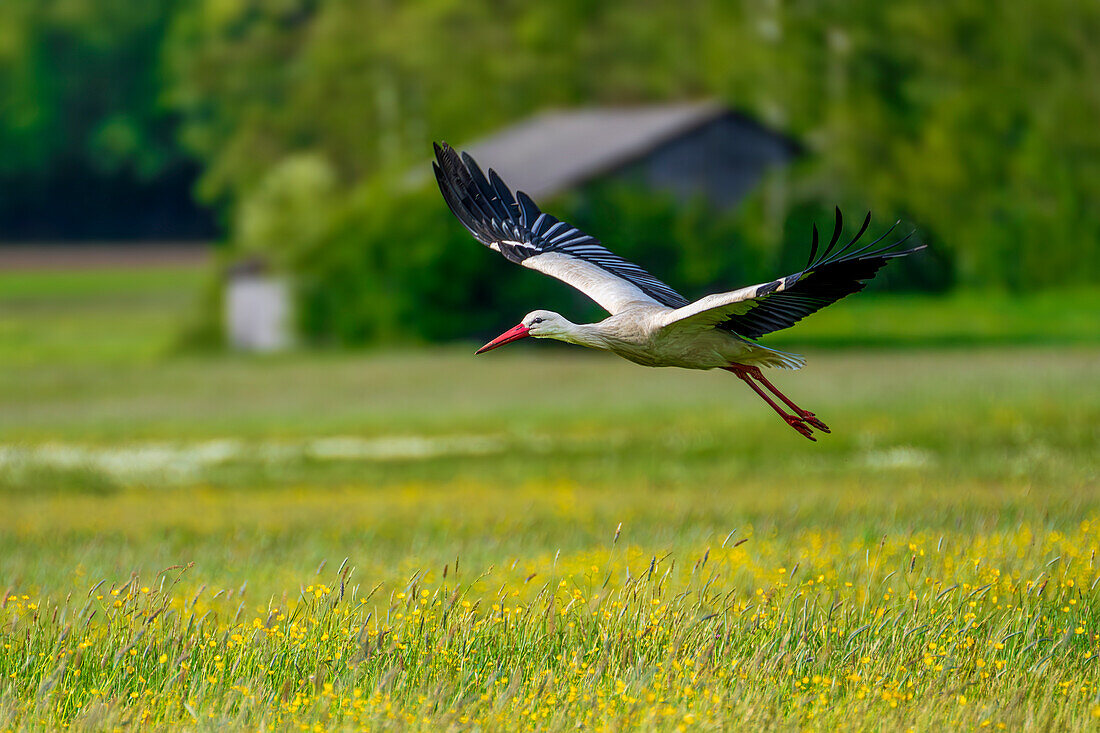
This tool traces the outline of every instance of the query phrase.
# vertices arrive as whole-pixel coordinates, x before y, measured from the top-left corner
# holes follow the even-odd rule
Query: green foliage
[[[709,95],[723,100],[807,141],[813,162],[795,178],[785,237],[755,237],[766,258],[787,262],[784,246],[801,246],[808,228],[805,213],[850,200],[915,221],[941,255],[929,272],[907,275],[908,284],[939,288],[953,283],[1021,289],[1100,279],[1100,215],[1092,203],[1100,198],[1100,100],[1091,82],[1100,72],[1100,10],[1093,2],[1017,3],[1003,12],[976,0],[953,4],[809,2],[733,4],[708,0],[675,3],[379,3],[291,0],[274,6],[211,0],[191,6],[180,18],[172,47],[175,96],[187,117],[186,141],[209,161],[204,195],[231,204],[245,199],[279,160],[306,148],[328,159],[346,190],[423,161],[431,138],[461,141],[548,106],[627,103]],[[718,273],[742,270],[742,264],[718,258],[709,262]],[[683,243],[699,234],[693,230],[672,233]]]
[[[1100,97],[1086,92],[1100,65],[1089,28],[1100,30],[1100,11],[1087,3],[1019,4],[992,23],[987,5],[974,2],[927,8],[924,3],[851,4],[838,2],[742,5],[696,0],[678,3],[587,4],[288,2],[275,5],[207,0],[179,14],[169,49],[174,99],[185,116],[184,141],[209,162],[201,193],[231,210],[252,208],[273,174],[304,151],[332,171],[338,204],[312,208],[325,225],[271,240],[271,248],[308,253],[293,261],[301,274],[305,333],[341,342],[442,338],[489,330],[537,305],[596,315],[597,311],[529,274],[506,271],[485,252],[478,256],[434,193],[393,193],[409,166],[424,166],[432,138],[460,142],[548,106],[630,103],[699,96],[715,96],[805,140],[809,160],[790,174],[782,200],[762,193],[732,215],[717,215],[700,205],[677,207],[655,195],[598,186],[551,208],[690,294],[762,280],[802,265],[813,220],[827,227],[834,203],[845,203],[850,217],[872,207],[883,224],[896,216],[917,224],[934,251],[890,270],[879,286],[943,290],[955,284],[1019,289],[1096,281],[1100,272],[1100,215],[1088,203],[1100,198],[1100,138],[1091,122],[1100,116]],[[238,227],[237,240],[252,238]]]
[[[238,250],[244,254],[259,254],[279,265],[288,265],[283,260],[292,253],[295,247],[315,240],[329,224],[326,209],[335,191],[335,182],[332,169],[321,156],[305,154],[286,158],[269,171],[253,193],[238,209],[235,231]]]
[[[0,7],[0,89],[5,102],[0,108],[0,176],[31,171],[47,175],[54,167],[85,160],[91,168],[105,173],[128,167],[148,180],[180,155],[165,109],[161,105],[157,58],[175,0],[163,0],[135,3],[125,0],[6,0]]]
[[[888,274],[888,286],[937,290],[957,285],[1017,291],[1100,281],[1100,152],[1099,5],[1078,0],[1025,0],[1003,9],[975,0],[929,6],[915,1],[852,4],[841,0],[731,3],[718,0],[522,3],[508,1],[381,3],[370,0],[216,0],[134,3],[125,0],[9,1],[0,6],[0,172],[9,182],[60,170],[127,171],[147,181],[173,168],[187,151],[203,161],[200,198],[219,208],[237,246],[283,264],[322,241],[367,253],[313,253],[305,274],[315,279],[328,267],[340,281],[304,285],[333,292],[306,306],[305,323],[316,322],[321,313],[358,313],[361,322],[312,328],[312,333],[339,332],[339,340],[392,337],[395,316],[413,320],[413,332],[428,339],[457,330],[435,321],[465,316],[482,325],[485,311],[511,301],[484,263],[442,248],[455,231],[428,216],[428,207],[392,191],[413,167],[424,169],[433,138],[461,143],[545,108],[716,98],[804,141],[808,160],[788,175],[786,196],[770,201],[764,193],[727,220],[691,206],[673,216],[649,199],[630,204],[607,192],[561,210],[685,290],[750,281],[799,265],[811,220],[826,221],[837,202],[852,216],[869,206],[883,222],[897,217],[916,224],[935,252]],[[401,259],[406,248],[416,251],[419,279],[451,286],[432,303],[454,309],[445,314],[411,310],[403,290],[414,277]],[[362,282],[319,261],[356,263]],[[379,220],[395,225],[414,245],[381,228]],[[682,263],[660,241],[690,252]],[[615,211],[644,219],[645,232]],[[384,202],[413,208],[382,213]],[[369,284],[387,296],[357,294]],[[534,293],[537,286],[522,283],[515,292]],[[428,288],[412,284],[421,303]]]
[[[558,310],[577,321],[603,318],[599,307],[564,284],[510,264],[474,241],[444,206],[435,187],[394,191],[381,179],[353,194],[327,230],[294,235],[289,225],[286,236],[272,237],[272,258],[296,274],[302,333],[316,341],[346,344],[406,340],[453,340],[493,332],[513,323],[536,306]],[[683,203],[668,194],[642,189],[631,183],[607,181],[587,186],[546,207],[589,233],[614,233],[614,251],[653,270],[689,297],[763,281],[804,266],[808,255],[812,220],[831,222],[832,215],[811,204],[793,208],[781,237],[767,224],[762,197],[755,197],[737,211],[716,211],[702,199]],[[933,260],[895,263],[884,282],[896,288],[942,289],[949,274]],[[254,206],[254,197],[241,206],[246,212]],[[859,222],[849,222],[847,230],[852,235]],[[284,200],[278,210],[290,210]]]
[[[159,59],[172,14],[181,3],[170,0],[4,0],[0,9],[0,239],[21,239],[209,237],[214,227],[212,215],[193,204],[189,189],[196,175],[195,163],[177,142],[177,115],[165,104],[162,68]]]
[[[409,339],[459,339],[511,325],[536,306],[558,309],[579,320],[599,317],[599,308],[567,286],[539,274],[513,266],[472,239],[454,219],[434,188],[395,193],[378,183],[357,193],[326,235],[311,239],[290,261],[298,282],[303,332],[316,339],[347,343]],[[625,256],[645,262],[659,272],[662,265],[696,276],[687,279],[689,286],[712,280],[716,274],[706,266],[711,260],[724,260],[728,270],[736,261],[713,254],[736,249],[728,246],[733,229],[731,217],[720,217],[711,238],[698,236],[699,207],[679,207],[667,196],[641,193],[628,186],[607,184],[568,198],[561,207],[573,223],[590,231],[616,231],[616,249]],[[695,237],[669,239],[668,234],[687,229],[696,233]],[[681,252],[677,246],[686,241],[693,245]]]
[[[458,339],[492,331],[506,321],[517,321],[535,302],[575,313],[592,312],[592,304],[567,287],[535,272],[517,268],[475,242],[454,219],[434,189],[391,190],[378,182],[360,189],[332,219],[332,226],[320,236],[303,240],[285,258],[296,277],[302,332],[316,341],[349,344],[365,342]]]

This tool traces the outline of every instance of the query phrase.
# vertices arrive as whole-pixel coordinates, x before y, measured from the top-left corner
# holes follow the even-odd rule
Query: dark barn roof
[[[619,108],[595,108],[544,112],[461,148],[470,153],[484,168],[493,168],[508,184],[529,194],[538,202],[598,178],[625,174],[642,179],[655,188],[669,188],[686,195],[700,191],[722,206],[733,203],[757,182],[765,167],[786,162],[798,153],[798,143],[712,101]]]

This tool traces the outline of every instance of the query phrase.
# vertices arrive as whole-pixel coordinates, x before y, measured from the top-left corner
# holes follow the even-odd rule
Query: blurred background
[[[732,474],[787,478],[859,470],[937,471],[944,483],[982,471],[1000,481],[1045,469],[1071,488],[1095,477],[1100,312],[1100,5],[1066,0],[936,3],[767,0],[604,3],[334,0],[5,0],[0,14],[0,478],[10,494],[161,486],[374,485],[451,477],[508,483],[557,476],[570,481],[719,482]],[[517,346],[474,361],[469,348],[538,306],[560,310],[575,320],[600,318],[598,308],[560,283],[509,264],[471,239],[445,207],[430,173],[431,143],[439,139],[470,150],[547,209],[607,242],[692,298],[798,270],[807,253],[812,225],[830,231],[835,205],[845,211],[848,234],[873,210],[872,237],[898,220],[930,249],[889,266],[867,290],[764,342],[808,353],[812,369],[780,377],[783,387],[835,427],[826,447],[803,442],[735,382],[718,375],[649,370],[546,343]],[[514,383],[515,373],[542,375],[537,385]]]
[[[902,690],[965,727],[996,726],[1067,729],[1095,716],[1100,595],[1093,562],[1100,544],[1100,5],[1094,0],[860,0],[1,0],[0,7],[0,629],[0,719],[88,728],[209,719],[252,728],[290,725],[274,708],[323,688],[325,651],[257,646],[250,625],[240,647],[288,680],[211,657],[184,675],[174,651],[273,615],[351,580],[380,592],[358,612],[388,624],[424,589],[462,582],[485,620],[512,595],[600,590],[664,562],[668,598],[705,597],[703,564],[745,609],[776,597],[776,615],[795,623],[745,638],[744,669],[775,656],[775,678],[751,672],[765,696],[728,688],[760,728],[792,727],[816,692],[784,683],[819,670],[850,691],[828,703],[847,727],[936,728],[909,716]],[[521,343],[475,359],[473,349],[539,307],[583,322],[603,313],[565,285],[510,263],[473,240],[447,210],[430,172],[433,140],[469,150],[552,213],[590,233],[689,297],[769,280],[804,265],[814,223],[829,236],[838,205],[850,236],[872,210],[868,237],[913,231],[928,250],[889,265],[867,289],[761,342],[807,355],[806,370],[768,374],[778,387],[833,428],[815,444],[801,438],[731,374],[642,368],[610,356],[550,342]],[[459,634],[465,660],[413,643],[395,679],[388,651],[347,672],[329,659],[336,690],[394,690],[395,709],[429,715],[477,695],[502,716],[541,696],[550,669],[566,687],[578,660],[624,636],[594,615],[521,662]],[[157,626],[106,593],[163,587],[165,567],[184,575]],[[708,614],[685,626],[710,646],[674,645],[687,665],[713,653]],[[591,679],[628,665],[648,690],[654,657],[623,658]],[[83,616],[103,580],[103,635]],[[326,691],[301,727],[333,723]],[[943,644],[935,675],[922,631],[936,627]],[[860,675],[896,686],[853,697]],[[234,717],[249,689],[254,687],[257,718]],[[135,717],[145,694],[161,701],[154,718]],[[445,666],[454,685],[413,671]],[[977,657],[1015,637],[1005,658]]]
[[[1100,29],[1100,10],[1091,2],[1020,2],[1003,9],[981,3],[712,2],[659,3],[373,2],[306,0],[153,0],[9,0],[0,11],[0,231],[4,269],[177,269],[160,288],[151,273],[104,288],[117,295],[132,286],[174,315],[163,323],[181,345],[218,347],[230,339],[243,346],[422,343],[476,338],[508,324],[537,304],[595,318],[599,311],[555,282],[512,268],[479,249],[452,220],[433,185],[428,164],[433,139],[469,147],[550,209],[635,259],[692,297],[796,270],[807,250],[811,222],[828,230],[834,205],[847,212],[852,230],[867,209],[874,211],[873,235],[898,218],[932,246],[928,254],[893,265],[873,287],[919,307],[853,328],[824,314],[806,324],[805,340],[1096,340],[1096,321],[1085,334],[1072,312],[1099,310],[1095,288],[1100,276],[1100,53],[1092,40]],[[118,337],[89,326],[80,330],[81,351]],[[65,277],[55,294],[66,297],[103,279]],[[45,320],[19,338],[48,339],[54,328]],[[1,290],[10,298],[32,286],[21,276]],[[232,306],[234,281],[244,282],[243,303]],[[144,307],[111,330],[152,315]],[[947,313],[915,294],[954,304]]]

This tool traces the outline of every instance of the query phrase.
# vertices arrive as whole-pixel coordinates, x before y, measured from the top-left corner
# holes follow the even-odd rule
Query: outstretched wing
[[[527,195],[518,190],[514,196],[497,174],[490,168],[487,178],[473,159],[465,153],[460,156],[444,142],[435,146],[436,161],[433,166],[441,192],[452,212],[477,240],[504,255],[507,259],[556,278],[578,289],[613,315],[633,305],[642,304],[679,308],[688,304],[688,300],[638,266],[609,251],[596,239],[541,211]]]
[[[922,245],[906,249],[899,249],[912,234],[878,249],[874,248],[892,232],[897,223],[878,239],[858,249],[853,248],[871,222],[869,212],[859,231],[847,244],[834,252],[842,230],[842,216],[838,208],[833,235],[825,250],[818,257],[819,235],[815,224],[808,265],[804,270],[780,279],[730,292],[713,294],[666,314],[665,326],[689,330],[693,329],[720,328],[746,339],[754,339],[769,333],[790,327],[803,318],[843,298],[864,288],[866,284],[888,260],[907,255],[926,247]]]

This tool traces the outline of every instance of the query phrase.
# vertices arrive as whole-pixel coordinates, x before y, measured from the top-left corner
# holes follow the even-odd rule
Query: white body
[[[530,337],[555,339],[612,352],[628,360],[645,366],[702,369],[720,368],[735,363],[750,365],[797,369],[805,363],[802,357],[756,345],[715,326],[748,305],[758,286],[712,295],[675,310],[658,302],[628,280],[610,275],[602,269],[584,260],[551,252],[524,259],[523,265],[563,281],[583,292],[613,315],[593,324],[574,324],[558,314],[548,311],[535,311],[523,319],[522,324],[530,328]]]
[[[653,367],[676,367],[694,369],[708,369],[726,367],[733,363],[784,368],[799,368],[802,364],[801,357],[774,351],[746,342],[727,332],[711,327],[697,330],[665,324],[673,309],[665,307],[639,304],[594,324],[574,324],[558,314],[548,311],[535,311],[525,317],[522,323],[530,328],[530,337],[551,338],[592,348],[606,350],[637,364]]]

